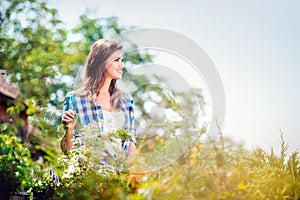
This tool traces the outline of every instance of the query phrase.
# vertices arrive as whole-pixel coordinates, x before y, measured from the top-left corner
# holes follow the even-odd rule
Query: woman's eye
[[[117,58],[113,61],[119,62],[123,62],[123,59],[119,58]]]

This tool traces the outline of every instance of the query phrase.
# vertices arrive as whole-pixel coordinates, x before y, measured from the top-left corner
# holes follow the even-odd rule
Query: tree
[[[56,10],[48,8],[45,0],[15,1],[5,0],[0,2],[1,9],[0,16],[0,68],[7,70],[8,77],[20,90],[21,95],[19,97],[27,106],[27,114],[32,116],[32,123],[51,135],[55,135],[56,129],[52,127],[60,124],[59,116],[55,115],[55,111],[61,110],[63,98],[66,93],[74,88],[73,82],[78,72],[79,68],[83,65],[92,43],[98,39],[120,33],[126,29],[119,26],[117,18],[112,17],[108,18],[91,19],[85,15],[80,16],[80,23],[72,30],[67,30],[62,22],[58,18]],[[78,35],[81,40],[72,41],[68,40],[68,35]],[[133,63],[143,59],[138,56],[134,56]]]
[[[48,123],[33,123],[36,122],[43,122],[41,109],[48,106],[50,95],[58,88],[66,88],[65,84],[57,83],[52,83],[58,73],[56,66],[64,66],[64,58],[67,54],[64,50],[64,43],[67,33],[63,28],[63,24],[57,17],[57,11],[54,9],[49,9],[44,0],[18,1],[9,1],[5,0],[0,2],[1,6],[0,42],[1,46],[0,59],[0,68],[7,70],[7,74],[10,81],[16,85],[20,90],[19,99],[27,105],[26,114],[32,117],[33,124],[39,128],[43,126],[45,133],[50,133],[54,131],[49,129]],[[16,108],[10,112],[19,112]],[[3,130],[7,132],[9,130]]]
[[[57,143],[59,136],[60,119],[63,101],[66,93],[74,89],[74,82],[79,69],[83,66],[91,45],[98,39],[103,38],[110,38],[114,35],[117,35],[128,28],[119,26],[117,17],[91,19],[86,15],[80,16],[80,21],[74,29],[68,30],[62,21],[60,21],[57,14],[57,10],[49,8],[45,0],[4,0],[0,2],[0,69],[7,69],[7,76],[10,81],[20,89],[19,103],[10,107],[8,111],[11,116],[19,113],[21,109],[26,109],[26,113],[29,117],[30,124],[38,129],[31,141],[34,145],[43,143],[42,140],[47,139],[46,145],[52,142]],[[145,60],[149,60],[149,57],[137,53],[133,53],[129,55],[125,55],[128,62],[135,63]],[[2,124],[0,128],[1,133],[16,133],[16,124]],[[69,39],[75,35],[80,39],[75,40]],[[48,151],[43,148],[38,147],[44,151]],[[39,134],[39,138],[35,139]]]
[[[1,1],[1,29],[0,36],[1,43],[0,66],[8,71],[9,78],[20,88],[21,94],[20,98],[29,102],[38,104],[42,106],[48,103],[46,99],[49,99],[51,90],[50,89],[49,79],[54,78],[57,73],[53,67],[54,65],[63,66],[63,58],[67,55],[64,51],[63,43],[66,38],[66,31],[62,29],[62,22],[57,19],[57,11],[54,9],[49,9],[43,0],[21,1],[5,1]]]
[[[101,18],[92,19],[87,15],[81,15],[79,23],[72,30],[67,30],[62,21],[59,20],[55,9],[48,8],[45,0],[39,0],[17,1],[5,0],[0,2],[1,8],[0,40],[1,45],[0,50],[0,67],[7,70],[9,79],[20,88],[21,94],[19,98],[26,104],[26,112],[30,117],[31,122],[49,141],[49,135],[56,143],[58,139],[58,128],[60,125],[60,118],[64,97],[67,92],[73,89],[79,69],[83,66],[92,44],[97,40],[101,38],[109,38],[120,34],[132,27],[120,26],[117,17]],[[144,106],[146,101],[151,101],[166,109],[169,109],[181,116],[179,103],[184,107],[186,112],[185,116],[190,115],[188,111],[192,111],[196,100],[202,98],[200,93],[196,96],[189,92],[175,94],[181,97],[181,102],[176,102],[171,98],[165,98],[169,95],[163,93],[163,89],[149,84],[149,77],[137,76],[128,74],[126,75],[133,84],[140,89],[132,94],[138,99],[136,106],[142,111],[140,119],[148,122],[156,120],[145,111]],[[168,137],[173,134],[178,130],[185,132],[191,127],[195,117],[191,115],[191,120],[185,120],[184,126],[179,124],[175,121],[170,122],[164,124],[158,123],[158,126],[163,127],[165,133],[162,137]],[[127,66],[151,61],[151,56],[146,52],[131,51],[133,52],[125,52],[124,57]],[[150,95],[142,95],[151,93],[162,98],[162,102],[155,102]],[[18,112],[17,106],[10,108],[10,112]],[[155,81],[161,82],[165,81],[158,77]],[[7,129],[2,128],[2,132],[7,132]],[[152,122],[149,126],[155,127]],[[194,95],[195,99],[189,98]],[[141,83],[145,85],[140,87]],[[150,133],[151,136],[156,133]]]

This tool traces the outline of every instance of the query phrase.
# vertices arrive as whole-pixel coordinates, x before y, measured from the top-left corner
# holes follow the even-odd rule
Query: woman
[[[102,39],[97,41],[93,44],[85,65],[86,71],[85,76],[78,89],[68,94],[65,99],[64,104],[64,111],[62,117],[62,123],[66,124],[61,143],[62,149],[65,153],[72,148],[74,136],[78,134],[75,127],[81,125],[86,125],[93,121],[98,121],[102,133],[108,133],[116,129],[127,129],[132,136],[132,140],[123,141],[120,145],[122,149],[130,154],[135,154],[136,149],[134,109],[134,100],[127,94],[125,94],[116,87],[116,80],[122,78],[122,70],[124,67],[122,52],[122,45],[113,41]],[[74,117],[76,112],[78,117]]]

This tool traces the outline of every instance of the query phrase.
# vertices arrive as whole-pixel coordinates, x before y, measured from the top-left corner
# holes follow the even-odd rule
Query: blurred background
[[[61,19],[69,28],[74,27],[79,20],[79,15],[84,13],[92,17],[106,17],[117,16],[121,25],[132,26],[139,28],[160,28],[175,31],[188,37],[200,45],[207,53],[214,63],[222,79],[226,97],[226,119],[222,130],[224,135],[232,138],[237,141],[244,142],[248,148],[253,149],[258,146],[268,151],[273,147],[277,153],[280,148],[280,128],[283,132],[286,140],[289,145],[289,152],[299,148],[300,134],[300,123],[297,122],[300,117],[300,81],[298,77],[300,73],[299,62],[300,28],[298,7],[300,3],[296,0],[280,1],[231,1],[173,1],[169,0],[163,1],[141,1],[133,0],[129,1],[105,0],[101,1],[89,0],[79,0],[75,2],[70,0],[49,1],[50,7],[56,8]]]

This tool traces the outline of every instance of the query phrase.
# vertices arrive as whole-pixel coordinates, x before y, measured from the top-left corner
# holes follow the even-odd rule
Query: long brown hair
[[[80,84],[78,89],[74,90],[74,94],[78,96],[85,96],[91,99],[100,92],[97,90],[103,85],[105,77],[106,69],[106,62],[109,57],[115,52],[122,49],[122,45],[114,41],[104,39],[100,39],[93,44],[89,54],[86,61],[85,68],[85,74],[84,78]],[[109,91],[111,98],[111,103],[114,109],[120,109],[120,101],[122,97],[123,99],[123,94],[120,89],[116,85],[116,79],[112,79],[109,87]]]

